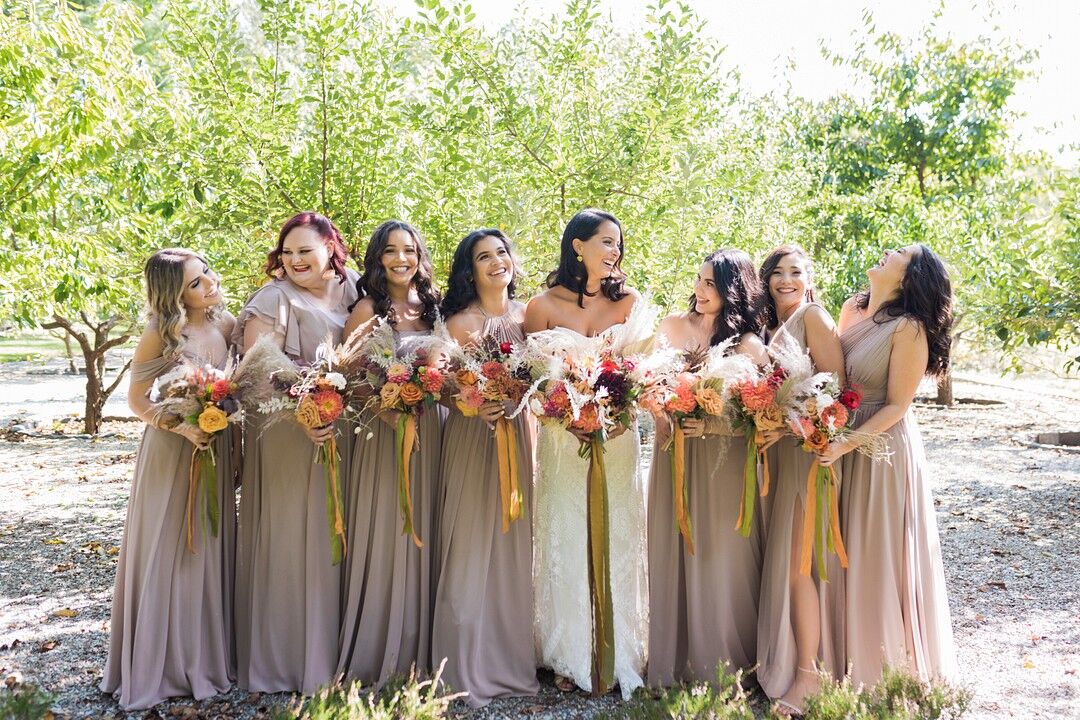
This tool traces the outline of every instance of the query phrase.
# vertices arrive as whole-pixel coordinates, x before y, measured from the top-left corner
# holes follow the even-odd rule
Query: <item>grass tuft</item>
[[[52,717],[51,709],[54,699],[52,695],[37,686],[29,684],[19,684],[13,688],[0,691],[0,718],[7,720],[41,720]]]

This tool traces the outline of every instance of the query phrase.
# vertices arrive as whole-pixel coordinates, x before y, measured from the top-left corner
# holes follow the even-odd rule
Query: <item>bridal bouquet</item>
[[[694,555],[693,531],[689,508],[689,491],[685,479],[685,435],[679,422],[685,418],[702,419],[725,417],[730,386],[752,379],[755,373],[754,364],[748,357],[731,352],[737,337],[702,352],[678,352],[671,359],[667,355],[667,348],[662,347],[649,358],[651,380],[643,394],[642,405],[656,415],[666,415],[671,423],[672,437],[667,447],[672,451],[672,476],[675,519],[690,555]]]
[[[876,459],[888,457],[887,443],[883,437],[853,430],[851,424],[854,412],[861,404],[861,394],[854,388],[840,389],[838,379],[834,374],[828,382],[797,402],[788,417],[790,429],[799,440],[804,451],[817,455],[825,451],[831,442],[838,440],[855,442],[858,451]],[[847,557],[840,530],[838,504],[838,481],[833,467],[821,467],[815,458],[807,477],[805,509],[801,542],[800,571],[801,575],[809,575],[814,555],[817,559],[819,578],[828,580],[824,560],[825,548],[836,554],[842,567],[848,567]]]
[[[206,448],[194,447],[190,463],[186,513],[187,548],[194,554],[193,540],[196,510],[201,487],[204,507],[203,523],[204,531],[208,522],[212,536],[218,537],[221,511],[218,502],[217,471],[212,439],[231,424],[243,421],[243,411],[239,398],[240,385],[234,380],[235,367],[230,359],[225,369],[220,370],[208,365],[201,367],[185,363],[154,381],[149,397],[152,402],[158,403],[159,413],[172,416],[172,420],[164,424],[168,427],[177,427],[181,422],[196,426],[212,437]]]
[[[533,382],[532,372],[522,356],[522,347],[515,348],[512,342],[497,343],[489,340],[479,345],[462,346],[451,341],[448,351],[449,358],[448,371],[456,391],[453,397],[457,407],[465,417],[475,417],[483,403],[491,401],[517,406],[523,401]],[[498,458],[500,496],[502,507],[502,533],[508,532],[511,523],[523,516],[523,498],[519,480],[517,437],[511,422],[517,411],[511,415],[499,418],[494,425]]]
[[[303,366],[295,364],[270,341],[260,340],[245,358],[258,358],[261,363],[272,368],[269,372],[272,395],[257,404],[258,410],[273,422],[290,417],[307,429],[317,429],[331,425],[351,409],[347,401],[357,383],[346,370],[356,363],[358,349],[357,341],[349,341],[335,346],[328,337],[317,349],[315,363]],[[325,467],[326,487],[326,504],[332,564],[338,565],[347,553],[339,458],[336,431],[328,441],[317,446],[316,461]]]
[[[759,449],[764,440],[764,432],[783,428],[800,398],[816,393],[832,376],[827,373],[815,373],[809,354],[792,343],[779,342],[770,348],[771,363],[751,378],[734,383],[729,387],[732,412],[732,427],[741,430],[748,440],[742,495],[736,529],[746,538],[751,531],[757,483],[756,470],[759,463],[763,470],[761,496],[768,496],[770,481],[767,454]]]
[[[446,375],[440,365],[440,358],[434,347],[434,338],[425,339],[428,344],[407,350],[398,347],[391,323],[381,320],[363,339],[359,362],[361,370],[361,383],[371,394],[363,409],[374,412],[395,411],[399,413],[395,428],[395,450],[400,508],[404,519],[404,534],[410,535],[417,548],[424,546],[414,530],[410,470],[410,462],[414,448],[418,446],[417,417],[438,400],[446,380]]]

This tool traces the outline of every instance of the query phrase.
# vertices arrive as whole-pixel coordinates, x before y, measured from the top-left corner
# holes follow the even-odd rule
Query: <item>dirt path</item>
[[[1080,453],[1030,447],[1021,442],[1037,430],[1080,429],[1080,400],[1058,397],[1038,399],[1039,381],[1000,380],[989,376],[982,381],[1017,385],[1018,391],[959,381],[957,395],[1000,401],[1003,405],[962,405],[949,410],[917,407],[931,464],[963,683],[975,692],[972,718],[1080,718]],[[137,423],[109,423],[106,438],[36,437],[0,444],[0,677],[16,674],[57,694],[56,711],[75,717],[125,717],[111,700],[97,691],[104,657],[110,599],[134,456],[141,428]],[[503,717],[526,713],[536,717],[581,717],[619,705],[612,696],[601,701],[557,693],[548,683],[539,698],[497,702],[473,717]],[[238,692],[198,705],[200,716],[258,718],[277,697],[259,697]],[[18,377],[17,369],[0,370],[0,422],[16,410],[9,401],[16,391],[33,396],[26,388],[33,376]],[[182,715],[190,702],[159,708],[161,716]],[[72,402],[69,392],[48,377],[61,402]],[[1078,393],[1067,383],[1058,388],[1063,396]]]

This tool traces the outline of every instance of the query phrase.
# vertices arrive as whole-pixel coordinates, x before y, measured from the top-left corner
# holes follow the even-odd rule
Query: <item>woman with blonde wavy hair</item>
[[[137,457],[114,590],[108,655],[100,690],[114,694],[123,710],[145,709],[174,696],[209,697],[228,690],[235,674],[231,636],[232,561],[235,535],[235,503],[227,432],[215,439],[221,519],[218,536],[202,532],[195,536],[194,552],[188,551],[185,524],[188,478],[193,448],[207,445],[207,433],[169,413],[148,398],[154,381],[182,361],[222,368],[227,358],[234,319],[219,307],[222,301],[218,278],[201,255],[183,248],[156,251],[146,262],[144,273],[149,309],[148,321],[133,356],[129,389],[129,409],[147,424]]]

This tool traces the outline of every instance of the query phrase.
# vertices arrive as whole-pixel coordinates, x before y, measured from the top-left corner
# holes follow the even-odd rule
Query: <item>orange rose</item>
[[[307,428],[311,429],[319,427],[324,424],[321,418],[318,405],[310,395],[305,395],[300,401],[295,411],[295,416],[299,424]]]
[[[397,403],[401,394],[402,386],[396,383],[388,382],[382,386],[379,393],[381,401],[382,409],[388,409],[393,408]]]
[[[820,417],[822,424],[837,429],[841,428],[847,423],[848,417],[848,409],[838,402],[825,407],[821,412]]]
[[[828,437],[820,430],[816,429],[803,441],[804,448],[816,453],[822,453],[827,449],[829,442]]]
[[[424,393],[421,387],[413,383],[408,383],[401,386],[400,393],[400,398],[407,406],[414,406],[423,400]]]

